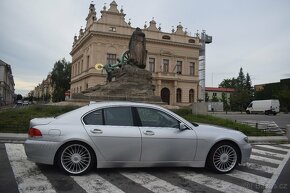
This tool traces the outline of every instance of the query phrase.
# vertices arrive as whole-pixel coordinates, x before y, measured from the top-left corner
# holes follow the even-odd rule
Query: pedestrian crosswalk
[[[135,192],[153,192],[157,193],[168,192],[170,193],[207,192],[211,193],[218,192],[238,193],[245,192],[245,193],[271,191],[271,187],[273,187],[278,174],[284,166],[290,155],[290,144],[272,145],[254,145],[250,161],[237,167],[235,170],[227,174],[215,174],[205,169],[193,168],[138,168],[130,169],[126,168],[118,169],[103,169],[95,170],[82,176],[68,176],[60,172],[56,167],[44,165],[38,165],[32,162],[28,161],[22,144],[12,144],[6,143],[4,146],[7,154],[8,160],[15,178],[19,192],[24,193],[44,192],[48,193],[67,192],[85,192],[89,193],[93,192],[110,193]],[[0,187],[0,192],[4,192],[2,189],[6,187]]]

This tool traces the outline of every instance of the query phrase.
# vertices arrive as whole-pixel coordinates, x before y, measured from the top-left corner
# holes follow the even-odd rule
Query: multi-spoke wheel
[[[92,151],[90,148],[83,144],[79,143],[70,143],[62,147],[58,155],[58,165],[66,172],[73,175],[77,175],[82,174],[90,170],[93,165],[94,165],[95,159],[94,155]]]
[[[238,163],[238,161],[239,155],[236,147],[230,143],[223,142],[216,145],[211,149],[207,162],[208,166],[213,170],[216,172],[221,173],[227,173],[234,169]]]

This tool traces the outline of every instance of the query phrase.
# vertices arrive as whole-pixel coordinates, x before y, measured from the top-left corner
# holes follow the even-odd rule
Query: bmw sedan
[[[29,137],[25,142],[25,149],[28,159],[37,163],[57,165],[65,172],[72,175],[79,175],[88,171],[93,167],[101,168],[124,167],[160,167],[165,166],[206,167],[218,173],[226,173],[232,171],[238,164],[248,161],[251,153],[251,146],[248,142],[248,138],[242,132],[219,127],[201,124],[191,123],[172,112],[159,106],[150,104],[127,102],[94,102],[88,105],[56,117],[46,118],[35,118],[30,121],[30,127],[28,133]]]

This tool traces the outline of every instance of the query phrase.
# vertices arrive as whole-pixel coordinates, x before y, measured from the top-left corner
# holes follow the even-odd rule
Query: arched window
[[[195,43],[195,40],[193,39],[189,39],[188,42],[191,43]]]
[[[162,39],[170,40],[171,38],[171,37],[167,35],[163,35],[165,36],[162,36]]]
[[[194,101],[194,89],[190,89],[189,92],[189,103],[193,103]]]
[[[182,91],[179,87],[176,91],[176,102],[179,103],[181,102],[182,92]]]

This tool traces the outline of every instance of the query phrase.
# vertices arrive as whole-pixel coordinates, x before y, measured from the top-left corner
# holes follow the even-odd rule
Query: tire
[[[210,169],[216,173],[228,173],[232,171],[237,165],[239,161],[239,152],[236,146],[229,142],[220,142],[212,147],[207,158],[207,165]]]
[[[269,111],[265,111],[265,115],[269,115]]]
[[[248,110],[245,112],[248,114],[250,114],[250,111]]]
[[[66,173],[72,175],[81,175],[91,170],[93,166],[94,166],[96,162],[96,158],[95,154],[91,148],[87,145],[83,143],[77,142],[70,142],[61,147],[61,148],[58,153],[57,161],[57,165]]]

